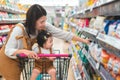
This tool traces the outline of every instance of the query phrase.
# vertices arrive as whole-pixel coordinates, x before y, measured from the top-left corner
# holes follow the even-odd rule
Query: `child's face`
[[[51,37],[49,37],[46,42],[43,46],[44,48],[48,49],[52,48],[53,44],[53,38]]]

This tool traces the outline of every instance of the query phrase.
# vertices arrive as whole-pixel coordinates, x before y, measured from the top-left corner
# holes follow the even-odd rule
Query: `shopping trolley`
[[[53,64],[56,69],[56,79],[59,80],[67,80],[68,70],[70,60],[71,56],[70,54],[38,54],[38,57],[41,57],[39,58],[44,57],[55,57],[55,59],[53,63]],[[34,67],[34,61],[36,60],[27,57],[26,55],[22,53],[22,54],[17,55],[19,62],[20,69],[22,69],[22,74],[23,80],[30,80],[30,78],[32,71]],[[50,75],[45,73],[46,72],[42,72],[36,80],[39,80],[37,79],[42,80],[50,80]],[[43,64],[43,66],[46,66],[48,64]]]

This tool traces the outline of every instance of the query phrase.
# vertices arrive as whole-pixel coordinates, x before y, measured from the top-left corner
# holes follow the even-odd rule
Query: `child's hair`
[[[53,37],[51,36],[53,35],[45,30],[41,30],[38,34],[37,38],[37,42],[40,47],[43,47],[43,45],[47,40],[49,37]]]

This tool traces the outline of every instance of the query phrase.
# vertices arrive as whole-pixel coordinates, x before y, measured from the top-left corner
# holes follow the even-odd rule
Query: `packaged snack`
[[[116,78],[116,80],[120,80],[120,76],[119,74]]]
[[[93,23],[94,25],[95,19],[96,18],[92,18],[90,21],[89,26],[91,28],[95,27],[94,26]]]
[[[99,16],[97,16],[95,21],[94,24],[94,28],[98,30],[102,30],[103,29],[104,21],[105,17]]]
[[[118,23],[116,27],[115,33],[115,37],[119,39],[120,39],[120,23]]]
[[[101,53],[101,59],[100,60],[101,62],[104,66],[105,68],[109,60],[110,56],[107,52],[106,50],[102,50]]]
[[[108,62],[107,67],[108,71],[112,71],[113,70],[113,66],[115,62],[116,57],[115,56],[115,55],[110,54],[110,58]]]
[[[115,28],[117,23],[115,22],[109,26],[109,28],[108,35],[113,36],[115,36]]]
[[[109,26],[115,22],[115,20],[105,20],[104,23],[104,28],[105,34],[108,34],[109,30]]]
[[[119,73],[120,75],[120,59],[118,58],[116,58],[115,63],[113,67],[113,70],[114,74],[118,75]]]

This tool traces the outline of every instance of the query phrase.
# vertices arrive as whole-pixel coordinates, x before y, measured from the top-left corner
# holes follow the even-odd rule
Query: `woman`
[[[22,23],[17,24],[16,27],[13,28],[8,37],[8,39],[6,43],[3,47],[0,52],[0,73],[4,76],[6,80],[20,80],[20,75],[22,68],[21,71],[18,65],[19,63],[16,56],[17,54],[24,53],[30,58],[34,58],[36,59],[38,58],[36,54],[35,53],[35,52],[29,50],[32,48],[30,48],[34,42],[34,37],[35,39],[38,33],[38,31],[42,30],[46,30],[50,33],[55,37],[69,41],[73,40],[82,42],[87,43],[89,43],[89,40],[86,40],[76,36],[71,33],[67,32],[64,31],[57,28],[46,22],[47,18],[46,17],[47,14],[45,9],[41,6],[36,4],[34,5],[32,5],[29,9],[26,15],[26,20],[25,24],[20,24]]]

